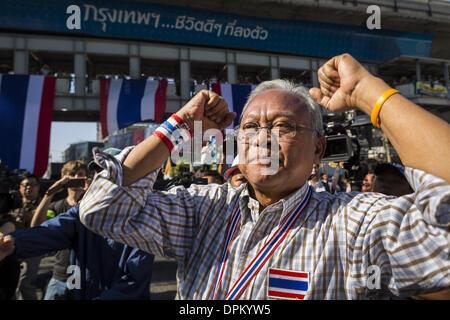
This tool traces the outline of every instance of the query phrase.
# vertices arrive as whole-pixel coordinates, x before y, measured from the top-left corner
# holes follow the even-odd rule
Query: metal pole
[[[383,139],[382,137],[383,143],[383,145],[385,149],[386,153],[387,162],[391,162],[391,156],[389,144],[389,141],[386,135],[383,132]]]
[[[420,61],[418,60],[416,60],[416,81],[421,81],[421,70]]]
[[[444,75],[445,87],[448,88],[449,82],[449,69],[448,71],[449,66],[448,62],[444,62],[443,64],[444,70]]]

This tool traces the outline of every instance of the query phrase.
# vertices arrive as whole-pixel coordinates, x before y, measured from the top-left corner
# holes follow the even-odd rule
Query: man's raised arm
[[[331,59],[322,66],[318,72],[320,88],[311,88],[310,93],[318,102],[334,113],[352,109],[358,109],[373,117],[379,121],[381,127],[398,153],[404,165],[410,167],[419,169],[444,179],[450,182],[450,171],[448,167],[448,159],[450,159],[450,125],[402,96],[398,94],[391,95],[382,105],[377,117],[377,111],[373,109],[382,95],[391,89],[383,80],[372,75],[358,62],[348,54],[344,54]]]
[[[202,127],[203,131],[212,128],[222,130],[229,126],[236,116],[236,113],[230,112],[224,99],[211,91],[202,90],[181,109],[176,114],[188,127],[192,133],[194,126],[194,121],[202,121]],[[152,135],[134,148],[127,157],[122,165],[123,171],[123,185],[127,186],[145,176],[149,173],[160,167],[169,155],[169,149],[162,138]]]
[[[223,98],[210,91],[201,91],[186,105],[158,128],[152,136],[133,148],[127,148],[115,156],[100,152],[95,153],[96,162],[103,168],[97,175],[80,203],[80,219],[83,224],[94,232],[128,245],[158,255],[181,260],[189,250],[197,225],[195,202],[198,198],[198,190],[176,190],[175,194],[152,190],[158,171],[171,150],[183,140],[190,139],[188,131],[194,128],[194,121],[202,121],[202,131],[212,128],[222,130],[230,124],[237,114],[228,111],[227,105]]]

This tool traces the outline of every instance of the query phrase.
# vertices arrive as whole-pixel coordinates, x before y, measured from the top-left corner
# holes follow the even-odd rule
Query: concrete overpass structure
[[[48,64],[58,78],[53,121],[99,121],[99,77],[106,74],[114,76],[136,78],[152,76],[162,76],[170,79],[167,100],[167,113],[172,113],[189,100],[194,91],[206,86],[201,81],[215,77],[222,81],[237,83],[240,77],[248,76],[262,80],[284,77],[291,78],[308,85],[317,85],[317,70],[329,57],[279,53],[269,50],[254,50],[203,45],[195,45],[145,39],[130,39],[68,34],[38,30],[14,30],[2,28],[0,32],[0,65],[4,66],[3,71],[26,74],[39,73],[42,65]],[[417,66],[422,66],[422,70],[434,74],[441,73],[448,85],[448,63],[450,55],[450,3],[442,1],[412,0],[383,1],[379,0],[364,1],[326,0],[249,0],[245,1],[229,0],[210,1],[206,0],[156,0],[140,2],[182,6],[188,8],[214,10],[223,13],[236,14],[275,19],[324,22],[346,25],[365,26],[368,15],[366,11],[368,5],[378,5],[381,9],[381,27],[395,31],[428,33],[435,35],[430,48],[430,58],[409,57],[409,65],[396,58],[386,62],[363,61],[366,67],[372,72],[390,80],[397,74],[417,73]],[[436,105],[435,112],[449,120],[450,99],[416,97],[414,93],[411,98],[416,98],[417,103]],[[416,69],[411,71],[411,64]]]

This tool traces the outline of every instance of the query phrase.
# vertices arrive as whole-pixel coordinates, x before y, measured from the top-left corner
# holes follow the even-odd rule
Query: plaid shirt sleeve
[[[194,231],[193,199],[185,194],[180,194],[178,198],[171,196],[158,199],[151,194],[161,192],[153,191],[153,185],[160,169],[154,171],[128,186],[122,186],[122,163],[133,147],[127,147],[118,156],[113,156],[100,152],[95,153],[95,160],[104,170],[97,174],[89,189],[80,203],[80,220],[91,230],[106,237],[139,249],[162,256],[166,255],[170,257],[184,256],[183,248],[187,248]],[[166,230],[172,226],[174,230]]]
[[[122,163],[133,147],[128,147],[115,157],[101,152],[95,153],[96,161],[104,170],[97,175],[80,203],[80,218],[83,224],[94,232],[128,245],[159,256],[163,256],[180,261],[184,259],[191,249],[193,240],[203,219],[200,215],[206,215],[219,205],[224,206],[226,201],[223,192],[224,188],[217,185],[201,186],[192,185],[187,189],[181,186],[173,188],[169,191],[153,190],[153,185],[156,179],[159,169],[152,172],[129,186],[122,186]]]
[[[296,264],[299,270],[311,270],[313,282],[308,298],[318,299],[329,298],[358,298],[382,296],[410,296],[443,290],[450,287],[450,248],[450,188],[447,182],[422,171],[406,168],[406,175],[415,192],[411,195],[395,198],[376,193],[343,193],[337,196],[326,193],[315,193],[318,205],[309,207],[311,214],[306,220],[308,227],[301,228],[299,235],[283,255],[274,258],[281,265]],[[179,292],[181,298],[204,297],[200,287],[209,287],[213,280],[205,270],[217,257],[216,246],[210,247],[201,245],[214,242],[226,225],[228,214],[227,206],[237,203],[236,193],[226,189],[226,185],[191,186],[190,188],[176,187],[167,192],[152,190],[158,169],[128,187],[122,186],[121,164],[131,149],[126,149],[116,157],[100,153],[96,154],[96,160],[104,169],[94,180],[80,204],[80,218],[87,227],[104,236],[151,253],[182,261],[202,259],[188,265]],[[369,283],[370,267],[378,268],[380,277],[380,288]],[[256,285],[246,298],[261,298],[266,295],[255,289],[261,286],[265,278],[262,274]],[[254,239],[243,231],[236,246],[246,244]],[[238,276],[239,269],[233,269],[227,277],[231,280],[231,274]],[[262,231],[269,225],[260,224]],[[236,259],[241,260],[242,256],[236,254]],[[194,241],[205,241],[200,244]]]
[[[355,260],[361,268],[357,273],[368,275],[368,270],[379,273],[381,291],[386,290],[397,296],[411,296],[421,293],[434,292],[450,288],[450,191],[449,184],[445,181],[432,175],[416,169],[406,168],[406,177],[416,193],[400,197],[387,197],[381,194],[371,193],[362,193],[353,199],[358,203],[357,207],[353,207],[354,200],[349,203],[352,211],[356,213],[365,211],[363,222],[357,235],[353,252]],[[369,283],[361,283],[361,288],[371,287]],[[372,288],[376,290],[376,280],[373,276]],[[374,197],[379,199],[371,202]],[[365,282],[370,279],[363,277]]]

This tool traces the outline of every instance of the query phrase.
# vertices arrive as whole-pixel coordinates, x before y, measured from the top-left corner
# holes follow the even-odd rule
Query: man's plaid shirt
[[[376,193],[341,193],[313,192],[309,204],[283,241],[242,294],[240,299],[267,299],[268,273],[269,267],[310,273],[310,283],[305,299],[357,299],[403,297],[450,288],[450,185],[443,180],[419,170],[406,168],[406,176],[416,193],[398,198]],[[168,191],[156,191],[152,188],[158,169],[128,187],[122,186],[122,163],[131,148],[127,148],[115,157],[101,153],[96,154],[97,162],[105,169],[97,175],[80,204],[80,218],[87,227],[104,236],[154,254],[174,259],[178,262],[177,278],[178,282],[177,299],[210,299],[224,247],[229,220],[234,210],[240,205],[241,220],[231,245],[218,296],[222,300],[245,268],[271,236],[283,219],[308,189],[306,184],[294,193],[258,213],[258,202],[249,196],[247,184],[235,189],[228,184],[192,185],[188,188],[176,187]],[[368,286],[371,265],[380,267],[381,287]]]

